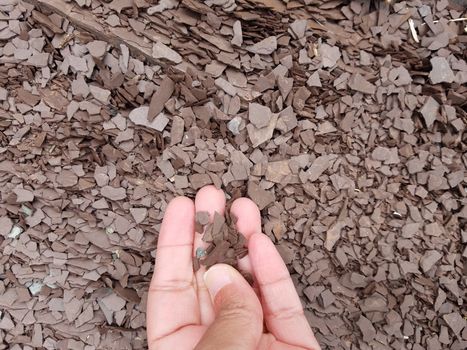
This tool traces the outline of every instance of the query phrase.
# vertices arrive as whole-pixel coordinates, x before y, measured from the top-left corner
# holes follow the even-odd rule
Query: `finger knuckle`
[[[256,314],[249,305],[241,300],[232,300],[225,303],[220,311],[219,316],[226,321],[233,320],[239,321],[243,320],[248,323],[255,319],[256,319]]]

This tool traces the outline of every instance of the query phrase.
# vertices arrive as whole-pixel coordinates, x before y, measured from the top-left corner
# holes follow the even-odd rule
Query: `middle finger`
[[[226,201],[224,192],[213,186],[205,186],[197,192],[195,200],[195,208],[196,212],[209,212],[210,222],[213,222],[214,214],[216,212],[221,215],[224,215]],[[195,273],[197,284],[198,299],[200,307],[201,324],[206,325],[210,325],[214,319],[214,312],[209,292],[206,287],[204,281],[203,276],[206,269],[204,266],[200,266],[199,270]],[[203,233],[195,232],[193,256],[196,256],[196,250],[199,248],[206,248],[207,244],[202,241]]]

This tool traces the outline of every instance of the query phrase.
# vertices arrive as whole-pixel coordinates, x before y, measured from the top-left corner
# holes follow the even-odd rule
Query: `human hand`
[[[261,221],[259,208],[250,200],[243,197],[232,202],[230,213],[237,218],[237,230],[244,235],[248,242],[249,254],[239,261],[239,268],[253,275],[259,296],[237,270],[230,266],[222,264],[215,265],[206,272],[203,266],[194,274],[192,260],[198,247],[204,247],[201,233],[195,233],[195,212],[208,211],[212,217],[216,211],[223,216],[225,209],[225,194],[211,185],[198,191],[194,202],[186,197],[178,197],[170,202],[165,213],[158,239],[155,268],[149,291],[147,306],[147,332],[149,349],[168,350],[182,350],[187,349],[208,350],[231,349],[242,350],[265,349],[282,350],[307,349],[320,350],[319,346],[303,313],[303,309],[287,269],[276,249],[267,236],[261,233]]]

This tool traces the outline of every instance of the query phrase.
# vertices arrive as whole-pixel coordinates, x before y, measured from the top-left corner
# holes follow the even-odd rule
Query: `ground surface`
[[[198,188],[210,183],[223,188],[231,199],[248,195],[261,207],[265,233],[276,243],[290,269],[311,324],[323,349],[467,349],[466,305],[467,265],[466,134],[467,77],[465,20],[462,7],[451,7],[448,1],[316,1],[244,0],[163,0],[155,7],[144,0],[77,0],[69,3],[59,0],[0,0],[0,327],[1,349],[145,349],[145,306],[158,230],[166,203],[177,194],[193,197]]]

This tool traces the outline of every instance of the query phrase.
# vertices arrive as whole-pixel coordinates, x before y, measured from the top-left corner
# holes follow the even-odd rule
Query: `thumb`
[[[218,264],[213,266],[205,273],[204,277],[205,283],[210,293],[216,315],[214,321],[209,327],[194,350],[216,350],[220,349],[227,350],[233,349],[240,350],[254,350],[259,342],[263,329],[263,314],[260,302],[252,288],[239,272],[229,265],[222,264]]]

